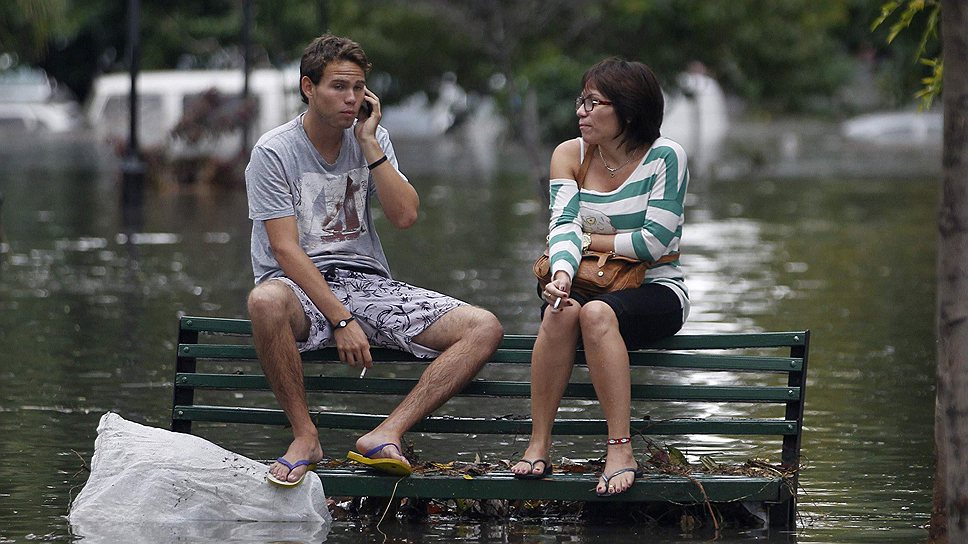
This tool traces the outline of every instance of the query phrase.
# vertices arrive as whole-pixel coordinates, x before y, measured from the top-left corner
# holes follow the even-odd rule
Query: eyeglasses
[[[576,109],[579,107],[583,107],[586,113],[591,113],[597,105],[612,105],[611,101],[602,100],[585,97],[580,95],[576,98],[575,105]]]

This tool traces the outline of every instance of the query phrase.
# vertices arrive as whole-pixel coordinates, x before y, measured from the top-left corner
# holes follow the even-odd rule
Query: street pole
[[[141,7],[140,0],[128,0],[128,41],[127,52],[131,85],[129,96],[129,136],[128,145],[121,163],[122,181],[121,201],[122,211],[122,223],[127,231],[139,230],[142,225],[145,169],[140,152],[138,138],[138,130],[139,118],[137,80],[140,67],[140,25]]]
[[[244,76],[243,81],[242,104],[247,104],[250,94],[249,84],[251,68],[251,36],[252,14],[252,0],[244,0],[243,7],[243,22],[242,31],[243,53],[243,64]],[[242,137],[240,156],[243,157],[247,156],[249,149],[251,118],[247,116],[243,124]]]

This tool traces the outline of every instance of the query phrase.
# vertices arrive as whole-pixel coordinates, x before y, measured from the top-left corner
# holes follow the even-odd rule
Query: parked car
[[[16,134],[28,132],[51,132],[56,133],[72,131],[83,127],[83,117],[78,103],[70,91],[48,76],[44,70],[23,66],[0,71],[0,132],[8,134]]]
[[[138,136],[141,148],[167,147],[172,156],[188,156],[202,154],[228,156],[238,152],[240,144],[232,119],[220,119],[225,126],[219,137],[204,141],[175,137],[173,131],[191,110],[193,105],[215,103],[231,115],[236,111],[243,88],[243,74],[241,70],[185,70],[181,71],[147,71],[139,73],[137,84],[139,117]],[[257,69],[250,72],[249,93],[255,104],[250,129],[253,138],[295,116],[303,107],[298,91],[298,68],[288,69]],[[94,80],[91,96],[86,107],[88,121],[100,139],[117,143],[127,141],[129,134],[129,97],[131,84],[130,75],[126,73],[114,73],[100,76]]]

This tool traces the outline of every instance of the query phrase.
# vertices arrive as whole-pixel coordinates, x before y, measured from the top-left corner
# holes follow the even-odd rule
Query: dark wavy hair
[[[582,79],[582,89],[586,88],[589,84],[594,87],[608,100],[612,102],[616,114],[622,125],[622,129],[617,137],[621,137],[621,143],[630,149],[638,149],[644,146],[650,146],[660,135],[660,128],[663,120],[664,100],[658,79],[649,67],[642,63],[614,57],[602,60],[587,70]]]
[[[314,85],[318,84],[328,64],[335,61],[348,61],[358,65],[363,69],[364,73],[368,73],[372,66],[360,45],[348,38],[325,34],[313,40],[305,49],[300,62],[300,82],[304,76],[309,77]],[[300,83],[299,88],[303,103],[308,104],[308,98],[302,92]]]

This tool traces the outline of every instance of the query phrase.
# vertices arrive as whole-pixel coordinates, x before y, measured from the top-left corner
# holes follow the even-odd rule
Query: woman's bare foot
[[[511,467],[511,472],[517,476],[525,476],[529,475],[540,476],[544,474],[549,465],[548,456],[548,448],[543,448],[535,446],[529,446],[522,457],[522,460]]]
[[[607,495],[623,493],[633,485],[638,464],[634,457],[630,443],[608,445],[605,466],[601,477],[596,488],[596,493],[600,495]],[[623,469],[634,469],[630,471],[623,471]]]

